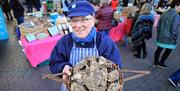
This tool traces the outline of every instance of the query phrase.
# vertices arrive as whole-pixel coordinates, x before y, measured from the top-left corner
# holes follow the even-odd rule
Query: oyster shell
[[[107,91],[120,91],[121,87],[122,86],[118,83],[111,83],[108,88]]]
[[[121,91],[122,85],[121,81],[119,80],[122,80],[122,76],[120,76],[119,70],[118,66],[111,61],[101,56],[99,57],[88,57],[83,59],[77,64],[73,67],[73,69],[71,79],[71,86],[70,84],[71,89],[69,90],[74,91]]]
[[[113,71],[107,74],[109,75],[106,77],[108,77],[108,81],[111,82],[115,82],[113,81],[119,80],[119,74],[118,70],[115,70]]]
[[[70,90],[73,91],[87,91],[83,86],[77,83],[72,83],[71,86]]]
[[[84,71],[82,71],[75,73],[71,78],[71,80],[75,81],[80,84],[82,84],[84,81],[88,76]]]

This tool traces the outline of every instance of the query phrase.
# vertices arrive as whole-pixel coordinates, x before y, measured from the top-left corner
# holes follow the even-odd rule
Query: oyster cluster
[[[105,58],[101,56],[99,57],[88,57],[84,59],[83,59],[77,64],[73,67],[72,76],[71,78],[70,91],[122,91],[122,82],[123,84],[122,78],[122,74],[119,73],[119,69],[117,65],[113,63],[109,60],[105,59]]]

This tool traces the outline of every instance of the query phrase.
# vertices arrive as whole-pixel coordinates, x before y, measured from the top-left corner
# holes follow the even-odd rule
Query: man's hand
[[[63,74],[63,79],[64,81],[68,81],[68,78],[71,74],[71,69],[72,69],[69,65],[65,65],[63,70],[64,76]]]

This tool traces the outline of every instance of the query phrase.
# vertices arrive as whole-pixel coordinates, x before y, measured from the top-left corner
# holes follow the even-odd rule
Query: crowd
[[[123,68],[122,65],[120,56],[119,51],[115,43],[110,39],[109,34],[110,29],[114,27],[112,23],[114,14],[114,13],[118,7],[124,7],[128,6],[128,0],[86,0],[82,0],[72,1],[62,0],[61,4],[63,13],[66,16],[70,18],[70,24],[73,28],[73,32],[66,35],[61,38],[53,50],[50,59],[50,72],[55,73],[63,72],[64,74],[62,78],[66,80],[69,75],[71,75],[70,69],[76,64],[83,58],[89,56],[102,56],[118,64],[120,68]],[[164,8],[171,7],[166,12],[162,14],[158,22],[157,29],[157,34],[156,41],[157,49],[155,50],[154,57],[153,67],[156,67],[166,69],[168,66],[164,63],[170,54],[172,50],[176,48],[177,44],[178,35],[180,30],[180,0],[134,0],[133,5],[139,9],[136,13],[133,18],[133,22],[132,29],[130,35],[132,38],[132,43],[136,53],[133,55],[137,58],[141,58],[141,49],[143,54],[142,58],[146,58],[148,54],[146,50],[146,41],[152,37],[152,33],[154,20],[154,15],[152,11],[160,7]],[[13,21],[13,17],[11,13],[11,8],[16,19],[18,24],[24,23],[24,14],[25,10],[21,3],[17,0],[0,0],[0,4],[6,16],[8,21]],[[26,0],[27,12],[33,12],[33,5],[38,12],[41,8],[41,4],[40,0]],[[180,69],[170,76],[169,81],[176,87],[180,86]],[[63,84],[61,87],[62,91],[66,90]],[[165,49],[164,53],[161,52]],[[160,57],[161,53],[163,55]],[[120,4],[123,2],[123,5]]]

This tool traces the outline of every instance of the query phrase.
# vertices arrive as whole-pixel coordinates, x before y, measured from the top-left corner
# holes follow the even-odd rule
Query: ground
[[[51,80],[45,80],[41,79],[41,75],[49,72],[49,70],[48,66],[47,66],[36,68],[31,67],[22,50],[22,48],[18,43],[18,41],[15,34],[14,33],[13,28],[13,24],[9,22],[7,22],[8,31],[10,36],[9,40],[5,40],[5,41],[0,40],[0,91],[60,91],[59,83],[55,82]],[[116,43],[119,49],[123,65],[123,68],[134,70],[146,71],[150,71],[150,74],[145,76],[140,77],[132,80],[126,81],[124,83],[123,91],[180,91],[180,88],[174,88],[167,79],[173,72],[180,68],[179,63],[180,65],[180,60],[178,59],[180,55],[180,40],[178,40],[178,44],[176,50],[173,50],[171,54],[168,58],[166,62],[167,66],[168,64],[168,69],[166,70],[155,68],[152,67],[153,60],[155,49],[156,51],[156,46],[154,43],[156,34],[156,30],[154,28],[153,38],[147,41],[147,49],[148,55],[146,59],[138,59],[134,57],[133,58],[132,46],[130,45],[127,47],[123,47],[123,43],[122,42],[118,42]],[[130,77],[134,75],[136,75],[136,73],[124,73],[124,78]]]

